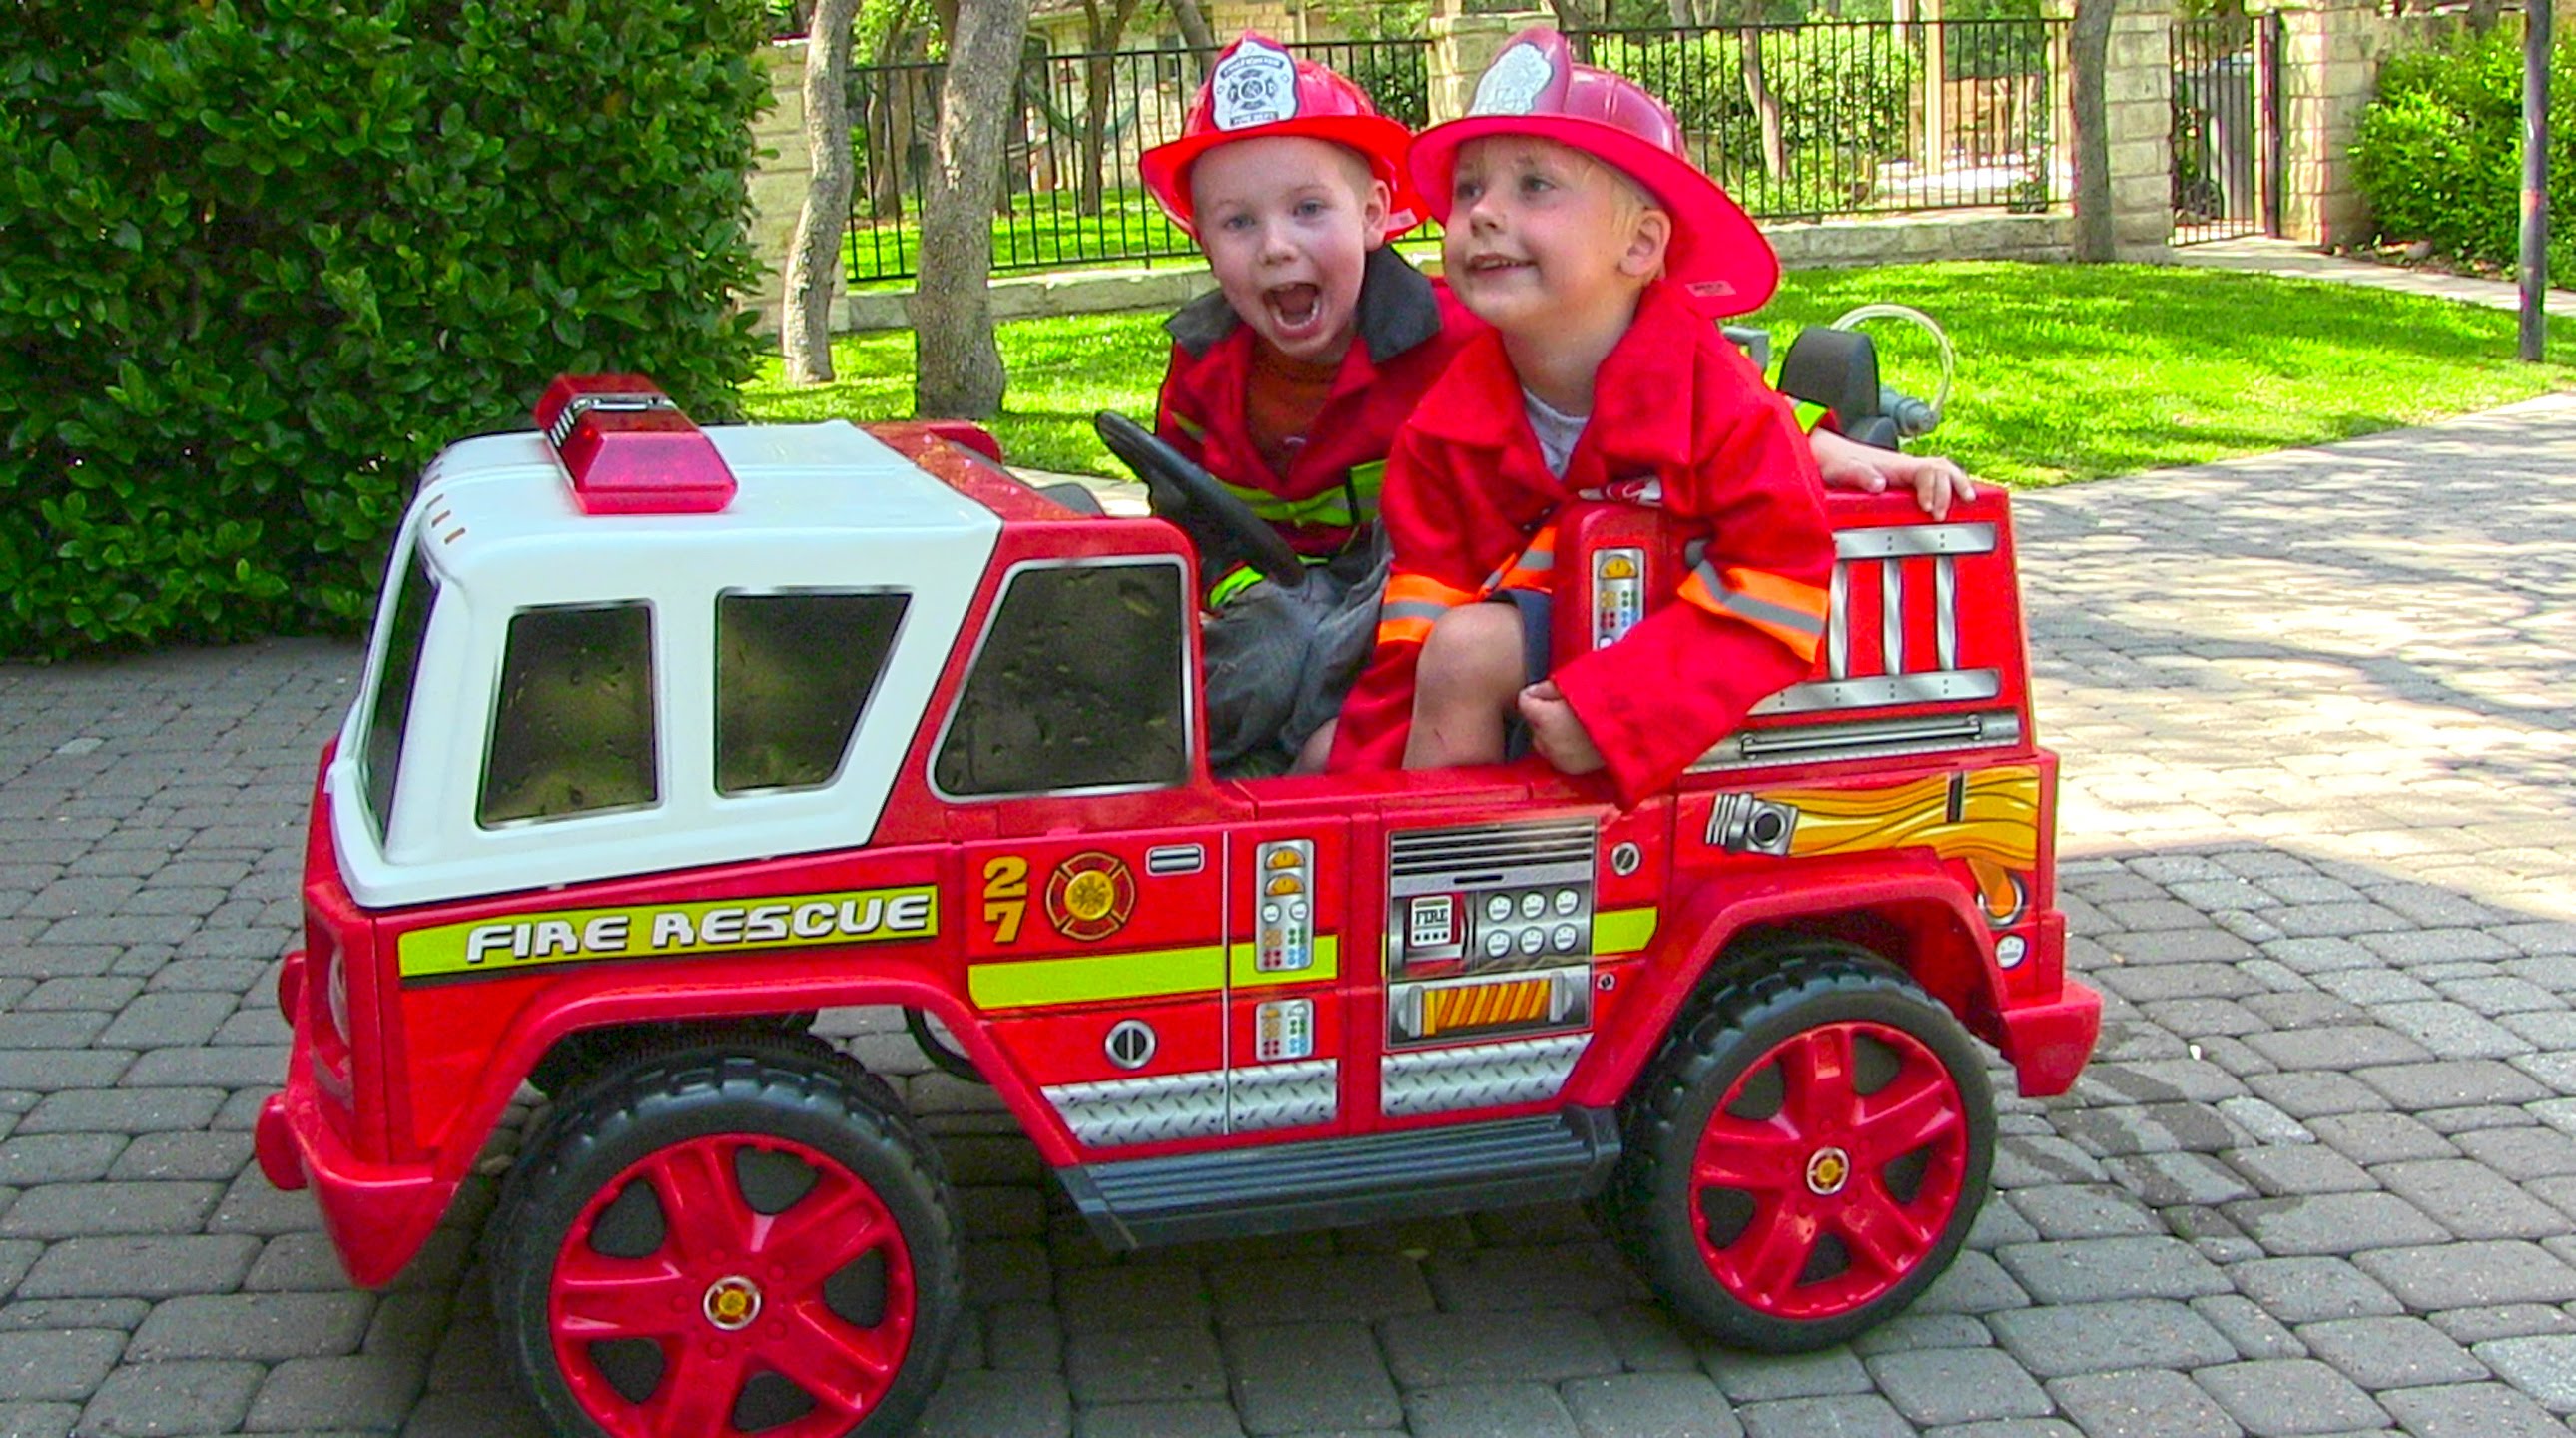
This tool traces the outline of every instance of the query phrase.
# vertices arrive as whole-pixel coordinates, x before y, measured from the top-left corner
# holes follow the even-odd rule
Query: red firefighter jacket
[[[1347,547],[1355,531],[1377,515],[1384,465],[1395,434],[1467,336],[1483,327],[1440,284],[1421,275],[1388,247],[1368,254],[1357,304],[1357,337],[1340,364],[1330,395],[1284,479],[1263,462],[1250,436],[1246,411],[1255,332],[1241,323],[1221,292],[1211,292],[1178,311],[1165,325],[1175,341],[1160,398],[1156,428],[1161,437],[1198,463],[1270,523],[1302,554],[1328,557]]]
[[[1618,642],[1569,661],[1552,675],[1600,751],[1623,805],[1662,788],[1739,722],[1752,703],[1807,675],[1823,632],[1833,548],[1812,453],[1785,400],[1765,387],[1747,359],[1675,287],[1658,282],[1643,294],[1634,322],[1595,375],[1594,409],[1561,481],[1548,472],[1527,420],[1521,386],[1496,334],[1471,339],[1395,441],[1383,511],[1394,557],[1375,652],[1342,711],[1331,764],[1334,769],[1398,767],[1407,741],[1420,645],[1438,611],[1532,579],[1544,570],[1555,510],[1579,491],[1650,492],[1707,541],[1677,602],[1659,607]]]

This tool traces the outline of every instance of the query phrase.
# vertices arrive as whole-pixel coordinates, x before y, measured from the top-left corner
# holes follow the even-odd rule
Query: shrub
[[[57,657],[80,650],[349,627],[365,618],[411,478],[442,444],[464,433],[525,427],[531,401],[557,371],[642,370],[703,418],[730,415],[754,346],[728,295],[755,274],[745,235],[749,120],[767,91],[751,60],[762,17],[756,0],[397,0],[357,7],[340,0],[18,0],[0,58],[0,594],[0,655]]]
[[[1911,106],[1923,63],[1915,50],[1887,43],[1884,27],[1817,25],[1764,28],[1758,33],[1763,75],[1780,109],[1783,147],[1790,159],[1789,172],[1777,178],[1763,176],[1760,121],[1744,88],[1742,31],[1727,28],[1679,37],[1671,31],[1615,32],[1594,36],[1595,61],[1635,79],[1666,102],[1686,132],[1708,147],[1707,167],[1761,214],[1845,209],[1854,187],[1867,188],[1880,162],[1907,152]]]
[[[2392,241],[2430,241],[2439,252],[2462,259],[2509,263],[2517,258],[2521,172],[2522,57],[2520,36],[2500,26],[2483,36],[2462,34],[2445,46],[2393,55],[2382,67],[2377,98],[2363,113],[2352,148],[2355,181],[2383,237]],[[2576,200],[2576,36],[2555,45],[2551,61],[2550,186],[2552,215],[2566,215]],[[2548,258],[2553,275],[2566,276],[2576,258],[2576,232],[2554,223]]]

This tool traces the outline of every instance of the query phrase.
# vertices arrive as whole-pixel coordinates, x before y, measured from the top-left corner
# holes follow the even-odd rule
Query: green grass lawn
[[[1945,325],[1959,354],[1946,421],[1921,447],[1956,457],[1977,476],[2036,487],[2336,440],[2453,416],[2576,386],[2576,368],[2516,362],[2513,313],[2356,287],[2177,267],[2040,265],[1979,262],[1794,273],[1755,322],[1769,326],[1782,349],[1795,331],[1871,301],[1911,304]],[[1089,415],[1113,407],[1147,420],[1168,348],[1158,315],[1124,314],[1016,322],[1000,332],[1011,379],[1005,414],[990,426],[1016,462],[1067,472],[1122,473],[1090,434]],[[772,360],[744,395],[758,420],[902,418],[911,408],[911,335],[901,332],[841,337],[834,345],[837,384],[790,391]],[[1889,383],[1928,396],[1938,374],[1930,343],[1901,322],[1871,322]],[[2576,358],[2576,322],[2551,322],[2551,353]]]

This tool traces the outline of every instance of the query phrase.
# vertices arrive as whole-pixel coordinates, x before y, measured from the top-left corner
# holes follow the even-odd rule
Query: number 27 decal
[[[987,860],[984,866],[982,916],[986,923],[993,926],[995,944],[1009,944],[1015,942],[1024,917],[1028,894],[1028,860],[1018,855],[999,855]]]

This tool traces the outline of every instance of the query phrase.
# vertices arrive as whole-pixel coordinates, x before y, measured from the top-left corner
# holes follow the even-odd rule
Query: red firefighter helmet
[[[1501,134],[1534,135],[1564,143],[1616,167],[1652,194],[1674,219],[1665,275],[1707,301],[1704,307],[1723,315],[1757,310],[1778,286],[1777,254],[1737,203],[1689,159],[1681,128],[1669,108],[1635,81],[1573,60],[1561,35],[1546,27],[1532,27],[1511,37],[1482,75],[1465,117],[1426,129],[1409,152],[1410,174],[1432,217],[1445,223],[1451,211],[1452,173],[1458,148],[1475,138]]]
[[[1219,55],[1186,117],[1182,137],[1144,151],[1138,163],[1143,183],[1177,226],[1196,236],[1188,168],[1205,151],[1231,141],[1262,136],[1304,136],[1343,145],[1363,156],[1374,176],[1389,185],[1390,199],[1385,233],[1389,238],[1419,223],[1422,209],[1407,177],[1403,158],[1411,136],[1401,123],[1381,115],[1358,85],[1320,63],[1292,56],[1277,43],[1248,29]]]

